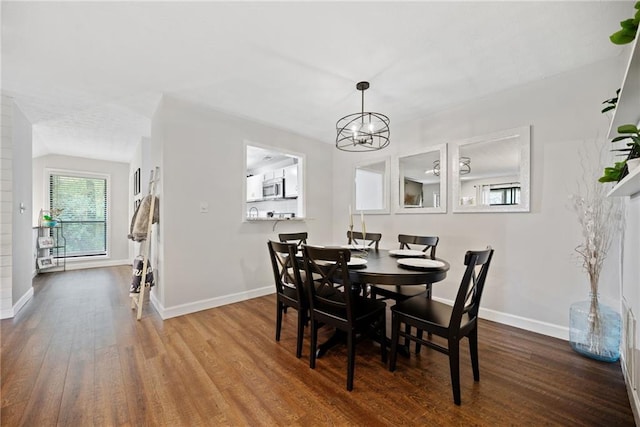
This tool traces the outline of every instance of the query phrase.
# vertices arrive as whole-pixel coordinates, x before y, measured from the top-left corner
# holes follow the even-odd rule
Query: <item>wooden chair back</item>
[[[297,263],[296,257],[297,247],[296,243],[288,243],[269,241],[268,245],[277,293],[288,299],[294,299],[305,308],[307,299],[303,289],[303,283]]]
[[[348,244],[359,245],[366,245],[373,248],[377,250],[379,249],[379,243],[382,237],[382,233],[373,233],[367,232],[364,237],[362,232],[354,231],[347,231]]]
[[[419,236],[399,234],[398,236],[398,240],[400,244],[399,249],[415,249],[410,246],[413,245],[417,245],[424,246],[421,250],[426,253],[428,252],[428,256],[432,259],[436,259],[436,247],[439,241],[439,237],[435,236]]]
[[[280,242],[295,242],[299,250],[302,244],[307,244],[308,232],[298,232],[296,233],[281,233],[278,235]]]
[[[449,336],[462,336],[466,335],[468,331],[474,328],[477,320],[480,302],[484,287],[486,278],[494,250],[490,246],[486,250],[478,251],[466,251],[464,263],[466,267],[452,310],[449,326]],[[463,324],[462,320],[463,315],[468,315]]]
[[[311,311],[320,311],[324,313],[334,313],[337,321],[341,316],[349,325],[354,322],[352,301],[354,297],[351,291],[347,264],[351,256],[350,250],[341,248],[325,248],[303,245],[303,252],[305,272],[307,279],[306,287],[309,300],[309,307]]]

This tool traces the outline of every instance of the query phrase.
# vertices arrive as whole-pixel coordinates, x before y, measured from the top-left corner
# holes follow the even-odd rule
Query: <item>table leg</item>
[[[347,337],[346,332],[342,331],[343,330],[336,329],[333,335],[326,341],[318,346],[316,354],[316,358],[320,358],[327,353],[327,351],[336,345],[346,343],[346,339]]]

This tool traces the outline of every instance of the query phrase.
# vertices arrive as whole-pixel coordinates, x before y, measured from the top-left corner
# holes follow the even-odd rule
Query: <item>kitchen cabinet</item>
[[[253,201],[262,199],[263,175],[260,174],[247,177],[247,187],[246,189],[247,201]]]
[[[286,168],[277,168],[272,170],[268,171],[263,174],[263,180],[266,181],[278,178],[284,178],[284,172]]]
[[[283,168],[285,183],[285,197],[298,197],[298,165],[294,164],[287,167]]]

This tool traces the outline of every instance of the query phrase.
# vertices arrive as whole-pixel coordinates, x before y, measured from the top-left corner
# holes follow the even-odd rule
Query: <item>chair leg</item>
[[[302,348],[304,331],[304,327],[306,323],[306,316],[303,309],[299,309],[298,312],[298,325],[297,334],[296,357],[301,359],[302,352]]]
[[[479,367],[478,350],[477,331],[477,327],[470,332],[468,336],[469,341],[470,353],[474,377],[474,381],[479,381]]]
[[[352,392],[353,386],[354,377],[355,359],[355,330],[350,330],[347,334],[348,359],[347,374],[347,390]]]
[[[427,284],[426,287],[426,298],[431,300],[432,296],[432,284]],[[419,354],[421,350],[421,344],[418,342],[416,342],[415,354]],[[422,340],[423,334],[423,330],[418,329],[417,333],[417,337]],[[428,338],[431,339],[432,335],[430,331],[428,334]]]
[[[311,320],[311,337],[310,342],[311,340],[310,353],[310,368],[315,369],[316,362],[317,348],[317,338],[318,322],[313,317]]]
[[[381,315],[380,324],[380,329],[379,334],[380,332],[381,354],[382,362],[386,364],[387,362],[387,353],[386,330],[386,313],[383,311]]]
[[[421,349],[421,345],[420,342],[416,342],[415,350],[415,354],[417,355],[420,354]],[[422,339],[423,335],[423,330],[421,329],[417,329],[417,334],[416,334],[418,339]]]
[[[284,307],[284,305],[279,301],[277,301],[277,309],[276,330],[276,338],[275,336],[276,341],[280,341],[282,322],[282,314]]]
[[[454,401],[456,405],[461,405],[460,390],[459,360],[459,342],[456,337],[453,339],[449,339],[448,347],[449,353],[450,371]]]
[[[409,353],[410,341],[411,340],[407,337],[410,335],[411,331],[411,326],[407,323],[405,323],[405,332],[404,345],[407,349],[407,354]]]
[[[395,371],[396,367],[397,354],[397,350],[399,338],[400,321],[398,315],[394,312],[392,312],[392,333],[391,342],[389,370],[391,371]]]

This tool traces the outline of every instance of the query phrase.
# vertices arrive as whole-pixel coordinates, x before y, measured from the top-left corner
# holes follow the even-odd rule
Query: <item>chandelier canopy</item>
[[[350,151],[354,152],[379,150],[388,146],[390,142],[389,138],[390,132],[389,128],[390,120],[386,115],[374,112],[365,112],[364,103],[364,91],[368,89],[370,85],[365,80],[356,84],[357,90],[361,91],[361,112],[348,115],[338,120],[336,126],[337,132],[336,143],[336,147],[343,151]]]

